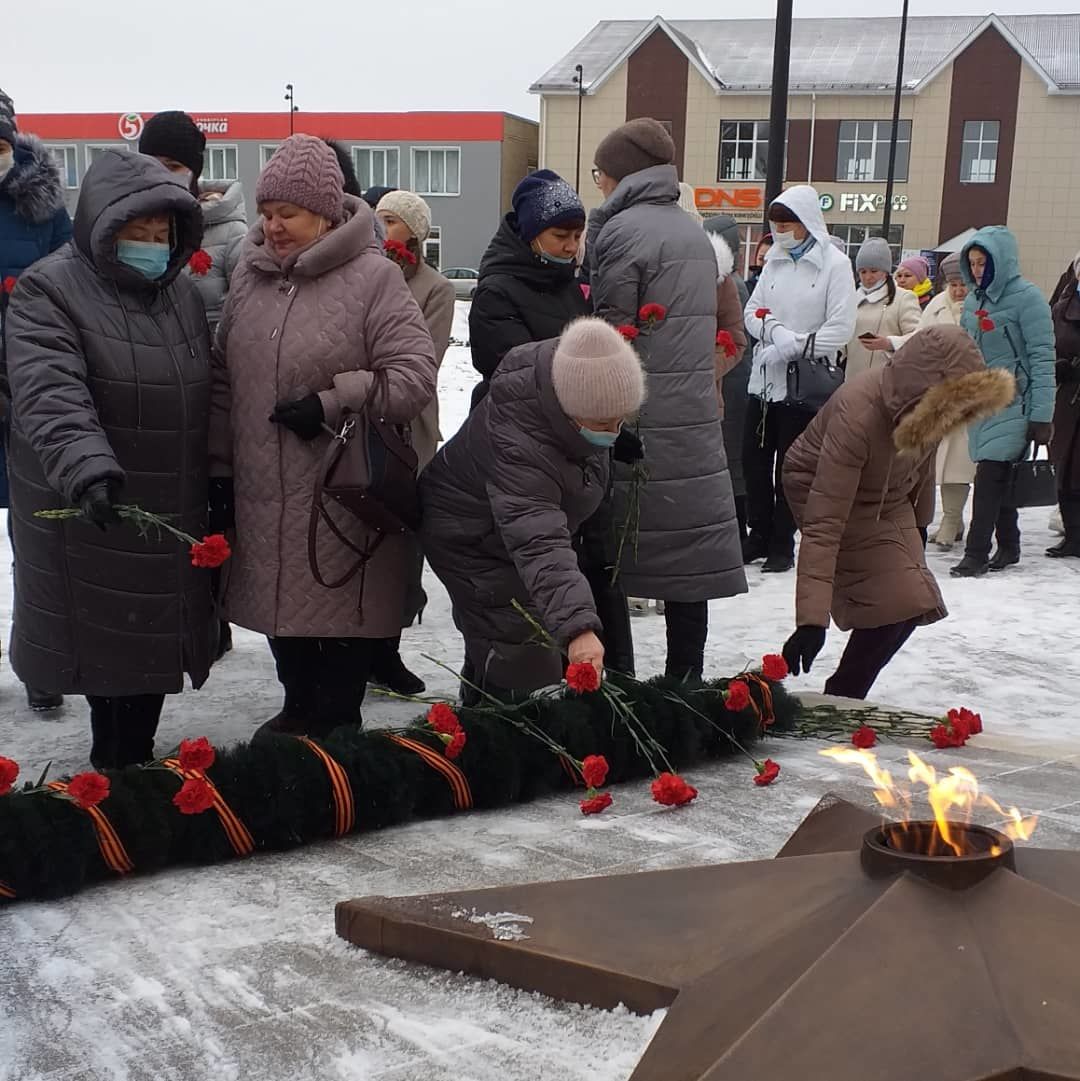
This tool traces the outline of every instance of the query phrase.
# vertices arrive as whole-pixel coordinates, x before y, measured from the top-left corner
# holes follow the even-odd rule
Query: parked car
[[[460,299],[473,299],[478,283],[478,271],[470,268],[450,268],[442,272],[454,285],[456,297]]]

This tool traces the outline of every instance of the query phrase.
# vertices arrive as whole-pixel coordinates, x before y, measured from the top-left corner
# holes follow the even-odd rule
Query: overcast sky
[[[164,4],[159,0],[2,0],[0,82],[22,112],[121,112],[179,108],[196,112],[269,111],[283,108],[283,83],[293,81],[302,111],[378,111],[496,109],[537,117],[538,101],[527,88],[601,19],[650,18],[659,12],[669,19],[733,17],[750,9],[755,17],[769,17],[774,7],[707,0],[599,0],[224,0]],[[795,18],[895,13],[889,5],[858,0],[795,0]],[[985,2],[912,0],[911,14],[986,14]],[[1076,11],[1076,0],[1009,0],[1008,13]]]

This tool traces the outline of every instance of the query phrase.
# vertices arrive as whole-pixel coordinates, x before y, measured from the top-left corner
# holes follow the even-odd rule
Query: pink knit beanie
[[[645,378],[638,355],[631,345],[609,324],[598,318],[586,317],[572,322],[563,333],[553,358],[552,377],[555,393],[560,405],[569,417],[581,419],[609,420],[627,416],[639,410],[645,398]]]
[[[256,188],[256,203],[275,201],[291,203],[328,219],[334,226],[344,219],[344,178],[335,153],[323,140],[306,134],[295,134],[284,141],[273,155],[259,176]]]
[[[927,260],[920,256],[912,256],[903,260],[899,263],[899,267],[904,268],[914,275],[919,283],[927,280],[929,276],[929,266]]]

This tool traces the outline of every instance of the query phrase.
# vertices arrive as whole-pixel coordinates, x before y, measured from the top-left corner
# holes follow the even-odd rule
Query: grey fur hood
[[[0,193],[12,199],[18,216],[35,225],[40,225],[50,221],[65,204],[59,169],[48,148],[34,135],[21,133],[16,137],[14,165],[0,188]]]

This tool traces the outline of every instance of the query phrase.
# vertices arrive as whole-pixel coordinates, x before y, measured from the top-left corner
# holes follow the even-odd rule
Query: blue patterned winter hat
[[[584,227],[586,220],[585,209],[578,195],[568,183],[551,170],[540,170],[531,174],[521,181],[513,193],[512,204],[517,217],[518,233],[526,243],[530,243],[546,229],[560,227]]]

